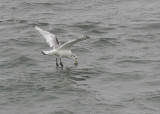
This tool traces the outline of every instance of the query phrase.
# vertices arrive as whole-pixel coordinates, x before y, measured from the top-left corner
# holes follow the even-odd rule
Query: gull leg
[[[59,65],[57,61],[57,57],[56,59],[56,67],[60,66]]]
[[[63,65],[60,57],[60,64],[63,69]]]

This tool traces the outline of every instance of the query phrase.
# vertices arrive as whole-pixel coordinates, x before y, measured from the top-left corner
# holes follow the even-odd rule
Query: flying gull
[[[75,64],[78,64],[77,60],[77,56],[75,54],[74,55],[70,49],[74,44],[80,41],[85,40],[90,38],[89,36],[85,35],[82,36],[77,39],[73,40],[67,42],[62,45],[61,44],[55,35],[45,30],[44,30],[36,25],[35,28],[35,29],[39,31],[40,33],[44,38],[51,48],[53,48],[52,50],[48,51],[42,51],[42,54],[47,55],[55,55],[57,56],[56,59],[56,67],[60,66],[59,65],[57,61],[58,61],[57,58],[58,57],[60,58],[60,64],[62,68],[63,66],[63,62],[62,64],[61,58],[68,58],[75,61]]]

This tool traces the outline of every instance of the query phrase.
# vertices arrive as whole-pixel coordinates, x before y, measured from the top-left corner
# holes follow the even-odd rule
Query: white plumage
[[[40,35],[44,35],[43,36],[48,44],[50,45],[48,46],[55,48],[56,49],[60,44],[60,43],[55,35],[49,32],[44,30],[37,26],[35,26],[36,31],[37,30],[42,34]]]
[[[90,37],[86,35],[83,36],[78,38],[79,39],[72,40],[67,42],[62,45],[60,43],[57,37],[53,34],[45,30],[44,30],[36,25],[35,28],[35,29],[39,31],[49,45],[49,46],[53,48],[52,50],[48,51],[42,51],[42,53],[46,55],[51,54],[58,56],[60,59],[60,64],[63,68],[63,65],[61,61],[62,56],[63,57],[68,58],[74,60],[76,64],[78,63],[77,60],[77,56],[71,52],[70,48],[76,43],[83,40],[89,39]],[[57,68],[59,66],[57,62],[57,57],[56,59],[56,64]]]

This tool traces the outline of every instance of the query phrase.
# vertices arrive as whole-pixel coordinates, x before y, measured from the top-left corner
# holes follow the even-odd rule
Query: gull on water
[[[49,45],[52,49],[53,50],[47,51],[42,51],[42,54],[47,55],[55,55],[57,56],[56,59],[56,64],[57,68],[59,66],[57,58],[58,57],[60,58],[60,64],[62,68],[63,66],[63,62],[62,64],[61,58],[68,58],[75,61],[75,64],[78,64],[77,57],[75,54],[74,55],[70,49],[74,44],[80,41],[85,40],[90,38],[89,36],[85,35],[82,36],[77,39],[73,40],[67,42],[62,45],[61,44],[55,35],[45,30],[44,30],[36,25],[35,28],[35,29],[39,31],[40,33],[44,38]]]

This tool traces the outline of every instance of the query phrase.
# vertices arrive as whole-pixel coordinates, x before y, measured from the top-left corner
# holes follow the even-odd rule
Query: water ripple
[[[22,66],[27,66],[25,67],[30,66],[36,65],[34,60],[31,58],[24,56],[20,56],[20,57],[12,59],[13,60],[3,62],[0,66],[2,67],[9,68],[17,67]]]

